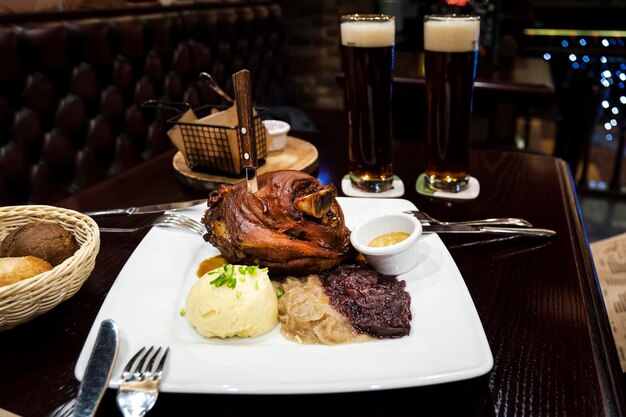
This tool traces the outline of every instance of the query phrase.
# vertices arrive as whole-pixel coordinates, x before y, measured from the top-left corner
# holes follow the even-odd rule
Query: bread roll
[[[0,256],[5,257],[13,257],[34,256],[45,260],[54,267],[73,255],[79,246],[72,234],[71,234],[58,223],[36,221],[17,228],[7,235],[0,246]]]
[[[52,265],[45,260],[32,256],[25,256],[23,257],[8,257],[0,258],[0,286],[3,286],[12,284],[27,278],[33,277],[41,273],[52,269]]]

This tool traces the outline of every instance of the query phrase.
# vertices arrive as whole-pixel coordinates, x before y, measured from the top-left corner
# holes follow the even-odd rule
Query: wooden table
[[[398,175],[406,181],[406,198],[436,217],[449,220],[503,216],[524,217],[539,227],[550,227],[558,233],[553,240],[518,238],[504,241],[480,242],[473,238],[444,239],[464,278],[485,330],[494,359],[494,368],[484,376],[463,381],[425,387],[339,394],[271,396],[161,394],[149,416],[246,416],[264,414],[280,416],[364,415],[371,416],[623,416],[625,411],[619,365],[589,253],[570,173],[563,161],[544,156],[481,150],[472,151],[472,173],[482,184],[479,198],[461,203],[417,195],[412,186],[422,167],[420,142],[414,141],[396,142],[395,159]],[[23,416],[44,416],[76,396],[79,384],[74,377],[74,366],[98,311],[118,273],[146,232],[126,235],[103,235],[95,271],[76,295],[47,313],[14,329],[0,333],[0,407]],[[206,197],[206,192],[187,188],[175,179],[172,164],[172,151],[58,203],[79,210],[99,209]],[[293,134],[311,141],[320,151],[319,179],[337,184],[346,170],[345,119],[322,115],[318,120],[322,134]],[[107,391],[97,415],[118,417],[113,390]],[[138,223],[136,218],[114,221],[119,224]]]

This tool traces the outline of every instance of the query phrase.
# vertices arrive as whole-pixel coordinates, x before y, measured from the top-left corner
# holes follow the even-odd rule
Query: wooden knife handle
[[[233,74],[232,78],[235,95],[235,100],[237,112],[239,133],[238,132],[243,153],[243,167],[257,168],[257,158],[253,117],[253,109],[251,95],[251,91],[250,72],[245,69]]]

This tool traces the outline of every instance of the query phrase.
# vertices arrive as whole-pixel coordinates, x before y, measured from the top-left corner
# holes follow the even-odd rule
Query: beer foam
[[[393,46],[395,39],[395,21],[378,22],[366,21],[349,21],[341,23],[341,41],[343,46],[362,47],[380,47]]]
[[[479,37],[480,23],[479,19],[460,19],[456,20],[450,19],[438,19],[424,21],[424,50],[443,52],[461,52],[476,51]]]

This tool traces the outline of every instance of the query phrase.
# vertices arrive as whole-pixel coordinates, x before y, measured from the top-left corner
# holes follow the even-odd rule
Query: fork
[[[164,365],[169,351],[169,347],[166,348],[158,363],[156,361],[162,349],[160,346],[152,353],[154,346],[147,349],[143,346],[129,361],[123,371],[121,377],[121,381],[116,398],[118,406],[124,417],[138,417],[143,416],[152,409],[157,400],[160,381],[162,377]]]
[[[459,225],[488,226],[509,226],[530,227],[534,227],[531,223],[524,219],[518,218],[491,218],[476,220],[453,222],[440,221],[436,219],[424,212],[419,210],[408,210],[403,213],[409,214],[417,218],[423,224],[453,225]]]
[[[202,236],[207,232],[205,227],[199,222],[187,216],[177,213],[167,212],[162,215],[151,222],[137,227],[125,228],[121,228],[101,227],[98,229],[102,232],[121,232],[132,233],[146,228],[155,226],[160,227],[172,227],[187,230]]]

